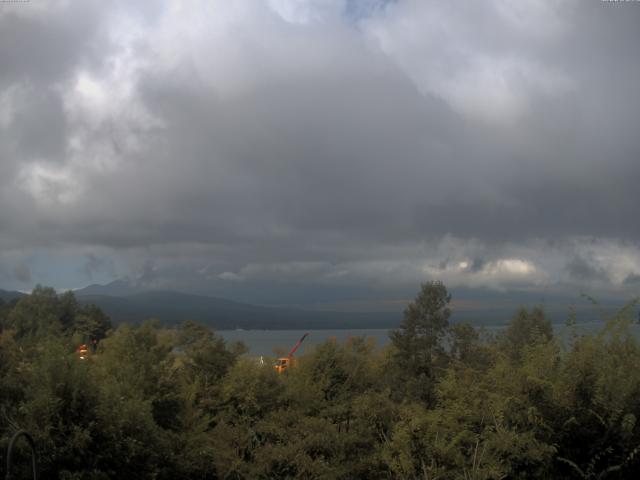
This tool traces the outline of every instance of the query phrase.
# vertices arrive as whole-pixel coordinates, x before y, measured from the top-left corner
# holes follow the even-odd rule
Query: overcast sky
[[[607,291],[625,295],[640,294],[640,2],[605,2],[597,0],[498,0],[476,1],[378,0],[62,1],[0,2],[0,288],[29,290],[38,282],[64,290],[126,277],[149,287],[170,288],[262,302],[346,301],[370,298],[390,299],[417,290],[419,282],[439,278],[451,287],[488,287],[505,291]]]

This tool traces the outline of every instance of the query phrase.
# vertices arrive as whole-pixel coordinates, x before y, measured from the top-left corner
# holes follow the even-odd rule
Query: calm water
[[[312,351],[314,346],[332,338],[342,342],[350,337],[361,336],[374,338],[378,346],[385,345],[388,341],[388,329],[355,329],[353,330],[237,330],[217,331],[226,341],[243,341],[249,349],[249,355],[275,356],[274,349],[282,349],[286,354],[305,333],[310,333],[298,350],[296,354],[304,354]]]
[[[217,331],[226,341],[243,341],[249,349],[249,355],[256,356],[275,356],[274,349],[280,349],[286,354],[301,337],[305,332],[310,334],[296,353],[301,354],[312,352],[314,346],[327,340],[333,338],[341,342],[356,336],[371,338],[375,340],[377,346],[384,346],[389,342],[388,329],[354,329],[352,330],[227,330]],[[592,333],[602,329],[604,325],[601,321],[576,325],[576,329],[579,334]],[[565,324],[555,324],[554,328],[556,335],[569,336]],[[499,326],[487,326],[483,328],[489,334],[494,333],[504,328],[504,324]],[[632,330],[636,337],[640,339],[640,325],[633,325]]]

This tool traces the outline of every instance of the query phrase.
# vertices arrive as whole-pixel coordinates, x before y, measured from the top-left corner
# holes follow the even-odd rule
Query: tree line
[[[640,479],[640,427],[640,348],[629,328],[634,319],[632,304],[604,321],[601,330],[589,335],[579,334],[570,320],[567,335],[557,339],[542,308],[520,309],[503,331],[490,337],[467,324],[451,323],[450,296],[442,282],[424,283],[384,349],[359,336],[345,342],[327,341],[299,358],[296,366],[281,374],[247,356],[243,344],[228,344],[208,328],[189,321],[171,330],[154,321],[113,327],[99,307],[79,305],[71,292],[58,294],[51,288],[37,287],[29,296],[0,305],[0,465],[4,465],[7,443],[12,432],[25,428],[35,439],[43,478],[80,479],[135,478],[174,479],[503,479]],[[82,361],[75,350],[80,343],[95,344],[95,351]]]

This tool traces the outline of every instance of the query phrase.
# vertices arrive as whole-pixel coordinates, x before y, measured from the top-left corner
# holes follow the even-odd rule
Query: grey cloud
[[[581,283],[587,283],[596,281],[599,282],[609,282],[610,280],[605,270],[594,265],[582,257],[576,256],[565,267],[567,272],[573,281]]]
[[[435,99],[419,93],[409,85],[395,80],[399,72],[373,80],[350,78],[348,71],[340,70],[334,84],[331,70],[320,77],[299,77],[296,82],[281,82],[264,89],[259,86],[231,104],[214,96],[193,98],[199,104],[194,107],[184,92],[189,86],[181,83],[179,98],[170,105],[171,92],[164,91],[156,96],[165,105],[159,116],[173,120],[168,134],[184,139],[172,156],[188,156],[193,173],[239,182],[259,204],[259,214],[254,214],[251,201],[229,187],[212,184],[219,191],[211,195],[233,199],[233,205],[242,216],[277,221],[298,232],[311,229],[340,231],[383,238],[451,234],[497,239],[563,235],[606,234],[638,239],[635,225],[620,220],[631,213],[633,203],[627,200],[635,194],[635,167],[627,166],[626,175],[618,178],[616,170],[595,157],[582,164],[583,149],[589,149],[587,138],[579,151],[545,150],[549,135],[543,136],[542,126],[551,127],[557,114],[530,119],[538,124],[531,137],[523,123],[524,144],[500,137],[499,132],[483,129],[487,136],[480,138],[467,134],[468,124]],[[193,200],[204,205],[215,203],[202,190]],[[561,143],[563,136],[551,131],[553,148]],[[570,114],[561,125],[581,121]],[[147,97],[151,109],[155,100]],[[183,117],[185,125],[174,123]]]
[[[23,283],[27,283],[31,282],[32,278],[31,271],[27,265],[21,263],[15,267],[14,272],[14,276],[16,280]]]
[[[486,265],[487,261],[485,259],[479,258],[474,258],[468,268],[469,272],[476,273],[482,271],[482,270]]]
[[[231,272],[226,271],[218,275],[218,279],[219,278],[226,281],[232,281],[234,282],[241,281],[245,278],[233,272]]]
[[[636,274],[630,274],[624,279],[624,283],[625,285],[636,286],[640,285],[640,275]]]
[[[95,274],[106,271],[114,274],[113,265],[106,259],[98,256],[92,253],[90,253],[85,256],[85,263],[82,268],[82,272],[88,277],[92,279]]]
[[[104,39],[99,36],[104,32],[99,26],[105,10],[103,2],[90,0],[82,2],[51,2],[48,9],[41,5],[25,5],[20,8],[0,13],[0,57],[3,67],[0,73],[0,83],[5,85],[15,82],[25,82],[47,88],[67,79],[77,67],[92,63],[92,58],[99,58],[104,51]]]
[[[18,152],[19,157],[27,159],[35,159],[48,161],[53,160],[60,161],[64,153],[68,132],[66,126],[67,121],[59,93],[50,90],[40,91],[28,87],[21,95],[20,107],[13,117],[10,127],[6,129],[3,140],[9,144],[14,152]]]
[[[1,215],[0,245],[44,246],[95,245],[113,249],[124,257],[154,245],[161,254],[145,267],[132,259],[131,274],[154,284],[173,275],[177,283],[197,282],[185,273],[213,263],[217,268],[196,281],[247,285],[225,281],[258,270],[285,277],[295,265],[329,265],[326,269],[297,271],[299,281],[375,282],[385,261],[402,266],[387,272],[396,282],[416,281],[423,263],[442,264],[440,271],[467,260],[467,275],[478,275],[502,259],[524,259],[553,275],[567,275],[575,283],[587,278],[607,283],[613,276],[566,251],[557,267],[546,263],[538,239],[563,244],[576,237],[608,238],[640,247],[640,226],[631,220],[639,203],[640,149],[635,128],[640,101],[635,93],[640,64],[637,59],[639,8],[569,2],[554,10],[537,3],[522,5],[529,15],[513,16],[504,2],[450,4],[408,1],[394,2],[343,3],[348,19],[332,18],[293,25],[253,2],[195,4],[185,18],[166,18],[162,7],[95,2],[57,10],[52,16],[0,16],[0,89],[27,78],[28,89],[9,125],[0,129],[0,155],[11,160],[0,165],[0,199],[7,199]],[[70,113],[63,94],[72,95],[76,74],[85,70],[107,85],[106,119],[91,110]],[[42,198],[18,182],[35,158],[55,161],[38,179]],[[134,20],[143,33],[129,42],[116,38],[115,16]],[[431,250],[446,235],[463,240],[459,250],[436,255]],[[223,17],[206,8],[225,10],[231,23],[203,29],[189,22],[197,17],[206,25]],[[102,267],[98,258],[87,258],[86,276]],[[509,251],[512,244],[520,244],[527,258]],[[248,8],[241,20],[232,9]],[[130,81],[129,97],[118,92]],[[527,283],[529,276],[505,281]],[[485,246],[474,251],[473,240]]]

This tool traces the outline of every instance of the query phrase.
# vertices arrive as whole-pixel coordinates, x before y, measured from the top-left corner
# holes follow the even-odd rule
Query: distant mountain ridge
[[[156,318],[167,324],[175,324],[185,320],[193,320],[218,329],[346,329],[369,328],[396,328],[401,322],[405,305],[398,305],[397,311],[376,311],[370,312],[313,310],[302,307],[264,306],[201,295],[173,291],[147,290],[126,280],[118,280],[106,285],[91,285],[74,293],[81,303],[94,303],[99,306],[117,323],[123,322],[138,323],[149,318]],[[476,326],[506,324],[522,304],[529,307],[542,304],[549,318],[556,323],[563,323],[568,315],[569,300],[553,297],[547,303],[535,294],[508,295],[477,290],[460,290],[463,300],[458,303],[454,300],[452,321],[468,321]],[[582,321],[592,321],[600,318],[592,305],[584,304],[577,309]],[[485,303],[475,301],[484,297],[488,299]]]
[[[292,309],[257,306],[223,299],[168,291],[148,291],[125,296],[117,296],[76,293],[77,300],[83,304],[93,303],[99,306],[116,323],[138,323],[146,319],[155,318],[166,324],[172,325],[187,320],[192,320],[219,329],[287,329],[308,328],[312,329],[367,328],[392,328],[399,324],[400,314],[387,313],[333,312],[318,312]]]
[[[26,296],[27,294],[21,292],[15,291],[9,291],[1,289],[0,290],[0,299],[6,302]]]
[[[396,311],[350,311],[307,309],[303,306],[265,306],[202,295],[165,290],[152,290],[125,279],[115,281],[105,285],[95,284],[73,291],[80,304],[96,304],[116,323],[139,323],[153,317],[168,325],[175,325],[188,319],[219,329],[339,329],[396,328],[401,322],[405,305],[399,303]],[[548,295],[543,298],[538,294],[510,294],[477,289],[458,289],[454,294],[452,322],[467,321],[476,326],[505,325],[521,305],[529,307],[542,304],[548,317],[555,323],[562,323],[568,318],[570,305],[578,315],[578,322],[601,320],[603,309],[611,313],[623,306],[624,302],[604,301],[598,308],[583,299]],[[0,290],[0,299],[6,302],[27,295],[20,292]]]
[[[100,307],[111,319],[114,324],[127,323],[137,324],[149,319],[157,319],[167,325],[175,325],[187,320],[195,321],[216,329],[353,329],[362,328],[392,328],[398,325],[401,318],[401,313],[377,312],[368,313],[356,312],[328,312],[310,311],[294,308],[270,307],[255,305],[219,298],[173,291],[147,290],[125,280],[118,280],[105,285],[95,284],[73,291],[77,300],[81,305],[94,304]],[[0,289],[0,298],[5,302],[24,297],[25,293]]]
[[[149,291],[149,289],[144,288],[124,279],[119,279],[104,285],[98,284],[92,284],[74,291],[76,296],[98,295],[115,296],[119,297],[122,296],[126,296]]]
[[[192,320],[219,329],[286,329],[307,328],[316,329],[331,328],[392,328],[398,325],[402,313],[376,312],[371,313],[353,312],[322,312],[293,308],[269,307],[250,304],[214,297],[164,290],[150,290],[125,280],[117,280],[105,285],[93,284],[73,292],[81,304],[95,303],[116,323],[137,323],[150,318],[155,318],[166,324],[176,324],[186,320]]]

